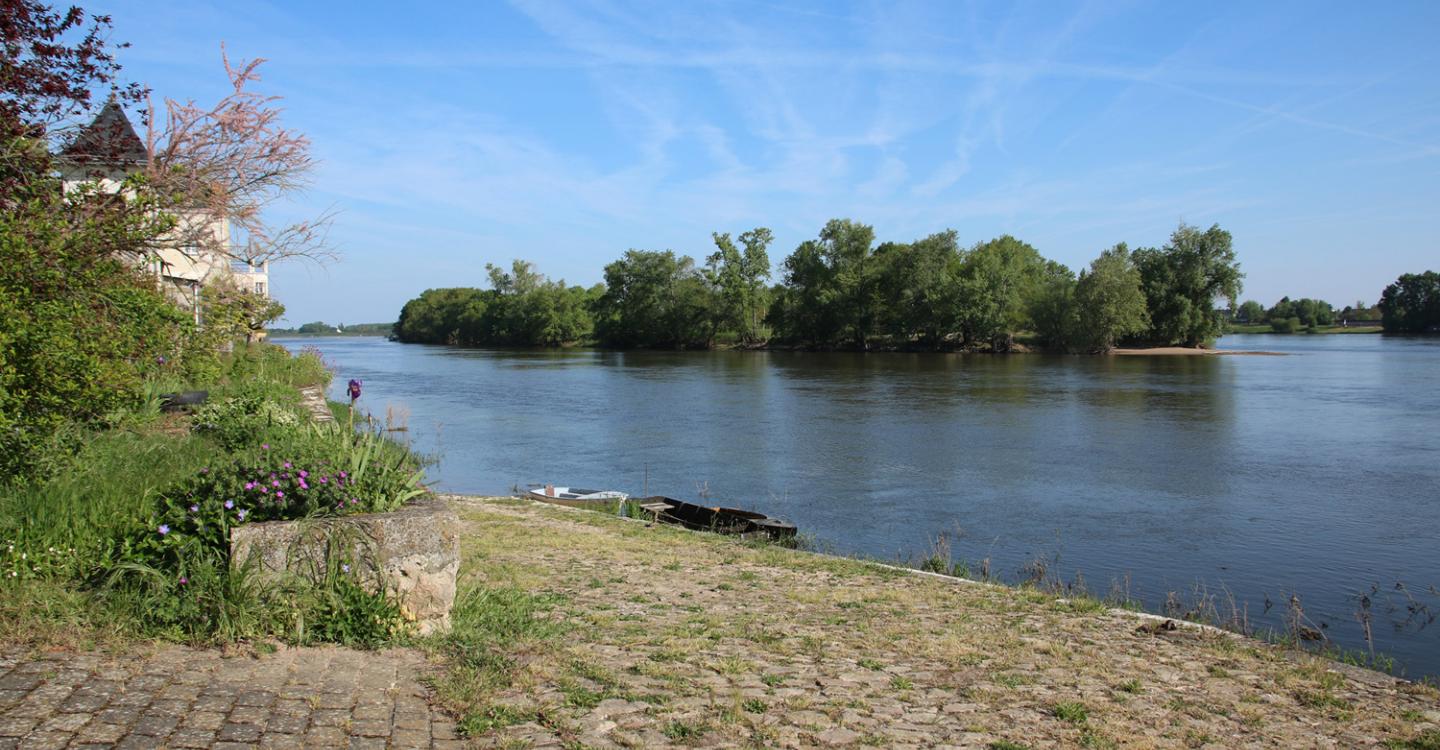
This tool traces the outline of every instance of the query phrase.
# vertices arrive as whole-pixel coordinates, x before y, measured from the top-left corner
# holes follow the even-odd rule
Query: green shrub
[[[197,410],[193,422],[193,429],[214,439],[227,449],[232,450],[260,444],[278,431],[300,426],[302,419],[298,405],[298,397],[292,388],[262,380],[246,382],[235,389],[233,396],[213,398]]]

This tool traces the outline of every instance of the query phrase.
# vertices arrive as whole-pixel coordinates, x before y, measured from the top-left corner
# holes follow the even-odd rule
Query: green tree
[[[865,348],[874,329],[880,306],[880,267],[873,254],[874,231],[872,227],[845,219],[835,219],[828,222],[817,239],[804,241],[784,262],[784,290],[770,320],[780,336],[816,345],[829,346],[845,340],[858,348]]]
[[[1253,300],[1247,300],[1241,304],[1236,315],[1236,322],[1251,324],[1265,323],[1266,317],[1265,309],[1260,303]]]
[[[1240,292],[1243,275],[1235,258],[1231,235],[1216,225],[1204,231],[1182,224],[1173,234],[1164,249],[1144,248],[1134,251],[1133,260],[1140,273],[1151,321],[1146,338],[1157,343],[1199,346],[1211,342],[1223,332],[1223,318],[1214,306],[1217,299],[1226,299],[1233,305]]]
[[[939,348],[958,327],[959,275],[961,259],[956,232],[947,230],[910,243],[885,243],[878,247],[875,254],[879,269],[878,294],[881,301],[880,321],[882,328],[903,343],[915,338],[930,348]]]
[[[966,344],[990,343],[997,352],[1007,350],[1013,334],[1030,326],[1029,302],[1047,276],[1047,263],[1035,248],[1009,235],[978,244],[966,254],[961,268],[960,291],[960,327]]]
[[[315,321],[309,323],[303,324],[297,329],[297,333],[304,334],[316,334],[329,333],[334,327],[322,321]]]
[[[1072,347],[1079,326],[1075,276],[1065,265],[1048,261],[1045,272],[1039,284],[1032,292],[1028,305],[1031,327],[1044,347],[1055,349],[1068,349]]]
[[[1150,323],[1140,274],[1125,243],[1104,251],[1091,264],[1088,272],[1083,270],[1076,285],[1075,297],[1078,314],[1078,338],[1090,350],[1107,351],[1114,347],[1117,340],[1144,332]]]
[[[1440,331],[1440,274],[1431,270],[1418,274],[1404,274],[1383,290],[1379,304],[1382,326],[1387,333],[1415,333]]]
[[[729,234],[716,233],[712,235],[717,251],[707,258],[708,275],[711,283],[717,289],[719,298],[716,308],[716,328],[724,327],[738,332],[746,343],[760,341],[759,325],[763,310],[768,306],[768,288],[765,281],[772,275],[767,248],[774,239],[770,229],[761,227],[743,233],[738,237],[744,251],[736,247]]]
[[[652,251],[630,250],[620,259],[605,266],[605,293],[594,302],[595,334],[602,344],[618,347],[681,348],[709,345],[711,288],[695,268],[693,259],[687,256],[677,256],[671,251]]]

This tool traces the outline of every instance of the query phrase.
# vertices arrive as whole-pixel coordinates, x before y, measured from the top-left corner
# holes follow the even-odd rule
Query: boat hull
[[[747,536],[763,536],[775,539],[791,538],[797,534],[797,528],[794,524],[769,517],[757,512],[733,508],[699,505],[663,496],[654,496],[640,499],[640,503],[665,503],[671,508],[656,515],[659,522],[682,526],[689,529],[723,534]]]

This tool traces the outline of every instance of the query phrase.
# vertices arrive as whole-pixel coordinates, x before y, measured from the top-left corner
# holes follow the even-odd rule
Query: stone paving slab
[[[363,652],[337,647],[283,648],[271,654],[227,656],[218,651],[164,645],[153,651],[126,657],[79,653],[30,653],[16,649],[0,649],[0,748],[217,748],[462,748],[454,723],[431,703],[421,680],[428,668],[423,656],[410,650]]]

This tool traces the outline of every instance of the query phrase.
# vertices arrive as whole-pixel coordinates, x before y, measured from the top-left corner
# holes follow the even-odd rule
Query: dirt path
[[[1137,616],[1024,591],[910,575],[866,563],[742,545],[729,540],[523,502],[452,498],[467,525],[462,576],[490,587],[548,595],[564,635],[513,649],[514,678],[479,697],[486,730],[475,739],[484,747],[825,746],[1032,748],[1065,747],[1407,747],[1419,737],[1440,743],[1440,692],[1233,636],[1189,630],[1142,632]]]

